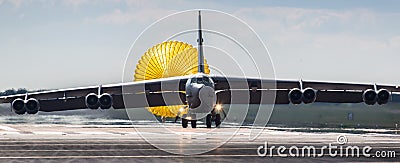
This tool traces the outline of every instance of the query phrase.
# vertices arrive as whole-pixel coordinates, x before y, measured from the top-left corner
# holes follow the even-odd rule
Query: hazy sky
[[[23,87],[31,89],[46,88],[50,89],[92,85],[121,82],[124,63],[130,46],[144,29],[153,22],[169,14],[184,10],[197,8],[214,9],[229,13],[245,21],[257,32],[268,48],[274,64],[277,78],[351,82],[400,84],[399,62],[400,58],[400,1],[369,1],[365,0],[353,1],[344,0],[328,1],[290,1],[286,0],[274,1],[185,1],[181,0],[171,1],[136,1],[114,0],[99,1],[79,0],[0,0],[0,55],[1,67],[0,90]]]

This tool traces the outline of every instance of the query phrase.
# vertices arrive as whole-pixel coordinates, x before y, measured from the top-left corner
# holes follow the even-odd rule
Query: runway
[[[0,162],[11,162],[15,161],[28,162],[190,162],[253,162],[276,161],[290,161],[299,162],[310,161],[314,162],[337,161],[368,161],[391,162],[400,160],[400,135],[372,133],[364,134],[338,133],[324,133],[316,132],[312,133],[288,131],[271,129],[264,129],[261,135],[255,140],[249,140],[250,128],[240,128],[233,137],[225,143],[221,143],[237,128],[223,128],[211,129],[201,128],[193,129],[189,128],[183,129],[176,125],[167,126],[167,131],[159,127],[143,126],[119,125],[76,125],[20,124],[1,124],[0,129]],[[345,148],[349,146],[357,146],[361,149],[367,146],[371,146],[370,157],[360,156],[347,157],[343,155],[330,156],[328,150],[322,150],[323,146],[328,146],[329,144]],[[293,146],[300,148],[307,146],[314,146],[316,151],[314,156],[305,152],[304,155],[290,156],[289,150],[281,152],[287,156],[281,156],[276,149],[281,146],[288,149]],[[191,151],[197,152],[206,151],[205,153],[191,155],[171,154],[171,152],[175,153]],[[264,150],[258,151],[261,145],[263,150],[267,142],[268,152],[264,158],[258,154]],[[386,151],[386,158],[377,158],[376,151]],[[344,144],[338,144],[338,137],[345,138]],[[213,144],[217,144],[218,148],[208,150]],[[140,135],[146,137],[152,144],[143,139]],[[271,147],[275,147],[271,153],[269,153]],[[166,132],[174,130],[174,134]],[[161,150],[155,146],[160,147],[166,151]],[[388,157],[392,153],[396,154]]]

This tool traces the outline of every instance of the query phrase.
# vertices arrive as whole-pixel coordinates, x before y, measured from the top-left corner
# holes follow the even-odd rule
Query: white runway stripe
[[[11,127],[7,126],[0,125],[0,129],[6,131],[20,131],[16,129]]]
[[[41,135],[62,135],[67,133],[61,132],[47,131],[36,131],[38,132],[35,131],[31,133],[34,133],[32,134]]]
[[[21,133],[16,131],[0,131],[0,135],[21,135]]]
[[[112,135],[115,133],[107,132],[95,131],[91,132],[87,131],[83,131],[79,132],[73,132],[77,134],[81,134],[96,135]]]

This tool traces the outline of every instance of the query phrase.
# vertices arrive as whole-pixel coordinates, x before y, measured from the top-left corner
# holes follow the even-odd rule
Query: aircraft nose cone
[[[208,107],[212,108],[215,101],[215,93],[214,89],[208,86],[204,86],[206,87],[201,88],[199,92],[199,96],[200,100],[203,105],[207,105],[205,106]]]

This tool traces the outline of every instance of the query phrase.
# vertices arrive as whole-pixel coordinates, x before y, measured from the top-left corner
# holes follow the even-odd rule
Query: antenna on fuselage
[[[199,73],[203,73],[205,72],[204,67],[204,63],[203,46],[202,30],[201,25],[201,11],[199,11],[198,22],[198,41],[197,39],[198,45],[198,71]]]

